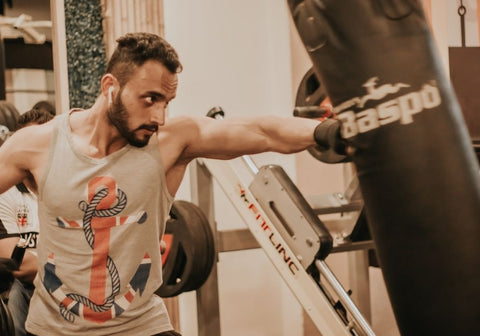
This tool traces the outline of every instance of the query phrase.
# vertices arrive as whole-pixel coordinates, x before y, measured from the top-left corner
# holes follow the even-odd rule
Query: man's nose
[[[164,125],[165,121],[165,109],[167,109],[163,106],[159,106],[159,107],[154,109],[151,115],[151,122],[153,122],[159,125]]]

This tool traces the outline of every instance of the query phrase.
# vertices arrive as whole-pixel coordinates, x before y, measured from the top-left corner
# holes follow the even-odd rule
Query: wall
[[[284,3],[273,0],[219,1],[211,0],[197,1],[164,1],[165,36],[176,48],[184,65],[184,71],[179,76],[179,85],[177,97],[170,105],[170,115],[186,114],[202,116],[213,106],[222,106],[226,113],[226,118],[262,114],[291,115],[292,107],[288,14]],[[267,335],[276,336],[301,334],[302,316],[297,304],[261,250],[222,253],[218,265],[222,335]],[[221,191],[216,189],[217,198],[215,205],[218,225],[222,229],[231,229],[245,226],[231,206],[225,201]],[[196,336],[195,301],[191,294],[180,297],[182,333],[186,336]],[[295,176],[295,157],[270,154],[256,156],[257,164],[270,163],[280,163],[291,176]],[[188,176],[177,198],[189,199]]]

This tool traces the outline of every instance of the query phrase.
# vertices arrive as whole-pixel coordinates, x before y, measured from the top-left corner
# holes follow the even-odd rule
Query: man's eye
[[[149,104],[153,104],[155,101],[156,100],[154,96],[149,96],[145,98],[147,103]]]

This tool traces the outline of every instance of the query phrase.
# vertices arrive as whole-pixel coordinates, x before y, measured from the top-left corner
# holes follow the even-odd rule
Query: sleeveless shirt
[[[167,191],[165,174],[161,161],[156,137],[152,136],[148,145],[141,148],[128,145],[102,159],[90,158],[75,148],[69,123],[69,112],[56,117],[47,165],[38,190],[38,206],[40,225],[38,252],[39,271],[34,282],[36,288],[31,301],[26,326],[29,332],[39,336],[48,335],[118,335],[151,335],[173,329],[162,299],[154,294],[162,282],[161,258],[159,243],[173,199]]]

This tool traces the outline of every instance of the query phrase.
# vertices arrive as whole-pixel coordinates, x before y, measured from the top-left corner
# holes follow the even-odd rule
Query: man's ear
[[[115,86],[119,84],[118,83],[116,79],[113,75],[108,73],[103,76],[101,80],[101,86],[103,94],[106,94],[106,98],[109,105],[113,104],[113,92],[115,88]]]

